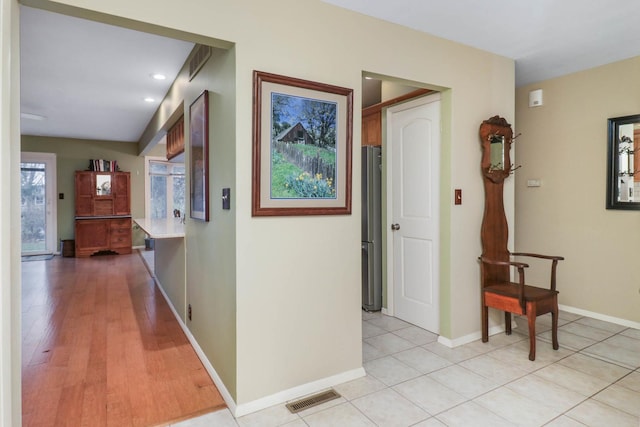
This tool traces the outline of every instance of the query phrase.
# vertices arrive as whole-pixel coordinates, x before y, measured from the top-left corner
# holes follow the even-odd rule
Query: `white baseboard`
[[[156,284],[195,351],[198,357],[209,374],[232,414],[237,418],[260,410],[311,394],[321,391],[339,384],[353,380],[365,376],[366,372],[362,367],[308,383],[304,384],[249,402],[237,405],[221,379],[199,345],[197,341],[181,318],[156,277],[154,277]]]
[[[482,337],[481,331],[477,331],[472,333],[455,339],[451,339],[441,336],[438,337],[438,343],[442,344],[450,348],[453,348],[481,339]],[[500,325],[496,325],[489,328],[489,336],[496,335],[494,334],[504,333],[505,329],[504,325],[502,324]],[[512,329],[516,328],[517,326],[513,320],[512,323]]]
[[[640,329],[640,322],[637,322],[629,320],[606,315],[599,313],[573,307],[559,304],[559,310],[612,323],[631,328]],[[450,348],[452,348],[472,342],[481,338],[481,332],[479,331],[455,339],[451,339],[440,336],[438,338],[438,342]],[[489,328],[489,336],[505,332],[504,325],[496,325]],[[518,328],[516,322],[512,321],[512,329]]]
[[[295,399],[321,391],[339,384],[353,380],[367,375],[363,367],[308,383],[297,386],[256,400],[238,405],[232,412],[236,418],[254,412]]]
[[[234,414],[237,406],[231,395],[199,345],[197,341],[181,318],[159,281],[155,275],[153,277],[157,287],[160,291],[186,336],[193,347],[198,357],[209,374],[230,411]]]
[[[631,328],[640,329],[640,322],[637,322],[629,320],[606,315],[598,313],[569,306],[559,304],[559,309],[570,313],[588,317],[612,323]]]

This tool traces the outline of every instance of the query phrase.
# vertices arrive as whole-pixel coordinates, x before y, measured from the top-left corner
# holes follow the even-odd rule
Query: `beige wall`
[[[362,71],[392,77],[406,84],[443,89],[442,208],[442,306],[441,331],[446,338],[454,339],[479,332],[478,255],[480,251],[479,233],[484,201],[479,170],[480,150],[477,131],[481,121],[497,113],[512,121],[514,117],[514,66],[511,60],[340,9],[316,0],[305,1],[283,0],[268,2],[256,0],[193,0],[187,9],[183,3],[161,0],[128,1],[62,0],[56,3],[33,0],[30,4],[50,6],[68,5],[114,16],[233,42],[234,87],[222,92],[233,98],[223,106],[230,109],[216,125],[225,130],[217,145],[222,158],[232,163],[215,165],[212,181],[212,205],[219,205],[220,188],[227,183],[232,187],[232,212],[214,212],[211,222],[188,225],[187,257],[201,264],[200,276],[201,302],[206,311],[224,311],[217,318],[231,326],[236,348],[215,348],[210,351],[227,352],[214,366],[231,376],[224,382],[239,405],[278,400],[304,391],[300,386],[358,370],[362,367],[360,296],[360,158],[354,155],[353,174],[353,213],[345,216],[251,218],[251,181],[252,71],[260,70],[354,88],[354,146],[360,143],[360,92]],[[462,206],[452,206],[453,188],[463,188],[465,198]],[[235,312],[215,299],[220,295],[223,303],[235,297]],[[226,254],[224,243],[233,242],[233,255]],[[508,217],[512,218],[511,197],[507,194]],[[197,334],[207,334],[207,324]],[[227,367],[228,353],[234,361]],[[227,325],[214,325],[220,332]]]
[[[74,172],[80,170],[87,170],[90,159],[117,160],[120,170],[130,172],[131,176],[131,210],[133,218],[144,217],[145,208],[144,173],[144,158],[137,155],[138,146],[134,143],[86,140],[32,136],[22,135],[21,140],[21,151],[28,152],[43,152],[56,154],[57,174],[57,193],[64,193],[64,200],[57,199],[58,239],[74,239]],[[139,246],[144,245],[144,233],[136,228],[133,233],[133,246]]]
[[[517,132],[522,132],[515,145],[517,149],[516,163],[523,166],[516,173],[516,249],[562,255],[567,258],[558,267],[559,302],[563,305],[634,322],[640,322],[640,267],[637,244],[640,240],[640,211],[606,210],[607,119],[640,113],[640,57],[631,59],[519,88],[516,97]],[[535,89],[544,89],[544,106],[528,108],[528,92]],[[537,273],[531,270],[530,277],[542,283],[548,282],[548,271]],[[526,188],[527,179],[541,179],[542,187]]]

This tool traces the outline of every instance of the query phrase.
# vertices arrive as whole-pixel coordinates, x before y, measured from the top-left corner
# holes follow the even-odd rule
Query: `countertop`
[[[132,220],[152,238],[156,239],[173,238],[184,238],[184,225],[179,218],[175,218],[162,219],[154,219],[140,218]]]

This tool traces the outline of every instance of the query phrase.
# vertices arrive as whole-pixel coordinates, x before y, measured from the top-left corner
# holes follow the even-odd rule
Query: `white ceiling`
[[[21,6],[21,112],[46,117],[42,120],[22,118],[22,134],[134,142],[138,140],[191,50],[194,44]],[[386,0],[322,0],[326,2],[514,59],[516,64],[516,84],[520,86],[640,55],[640,0],[634,0]],[[167,74],[167,80],[161,82],[150,79],[150,74],[156,72]],[[150,104],[143,101],[148,95],[157,100]]]
[[[421,0],[323,0],[323,1],[378,18],[514,59],[516,64],[516,85],[520,86],[640,55],[640,1],[635,0]]]
[[[195,44],[22,6],[21,11],[21,114],[21,134],[88,139],[137,142]],[[151,79],[151,73],[162,73],[168,77],[165,81]],[[38,115],[45,119],[25,118],[25,115]],[[149,103],[143,100],[150,96],[156,101]]]

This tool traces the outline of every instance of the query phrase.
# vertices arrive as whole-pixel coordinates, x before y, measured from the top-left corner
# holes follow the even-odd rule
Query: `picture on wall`
[[[351,214],[352,123],[352,104],[353,90],[345,88],[262,72],[254,71],[253,152],[253,175],[252,212],[253,216]]]
[[[190,148],[190,217],[194,219],[205,221],[209,221],[209,202],[208,204],[209,172],[208,168],[209,160],[208,148],[209,142],[209,134],[208,119],[209,115],[208,104],[208,91],[205,90],[190,106],[190,117],[189,122],[190,140],[189,144]]]

